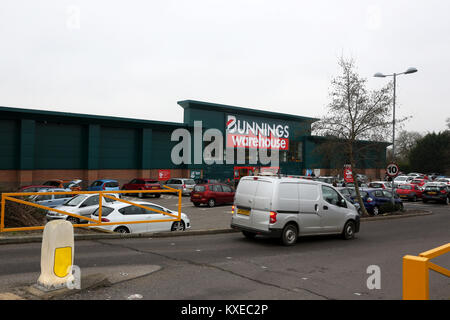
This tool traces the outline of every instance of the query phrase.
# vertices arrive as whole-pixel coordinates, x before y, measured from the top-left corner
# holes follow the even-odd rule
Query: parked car
[[[414,184],[420,187],[422,187],[427,183],[429,182],[428,179],[422,179],[416,178],[412,180],[411,179],[410,184]]]
[[[130,183],[125,184],[122,186],[122,190],[160,190],[162,189],[160,184],[157,180],[149,179],[145,179],[137,178],[139,179],[134,179],[129,182]],[[161,193],[139,193],[136,195],[140,198],[142,198],[148,195],[151,195],[155,197],[155,198],[159,198],[161,195]],[[137,194],[132,194],[135,195]]]
[[[359,215],[361,215],[361,208],[359,203],[360,202],[355,199],[351,197],[355,194],[355,189],[350,187],[336,187],[336,191],[337,190],[344,196],[346,200],[350,201],[355,207],[356,208]]]
[[[170,216],[154,211],[148,210],[121,202],[116,202],[102,206],[102,222],[123,222],[122,224],[114,225],[107,225],[97,227],[107,230],[122,233],[164,232],[165,231],[183,231],[190,228],[190,218],[185,214],[181,212],[181,220],[177,221],[145,223],[135,223],[131,224],[126,222],[172,219]],[[159,205],[148,202],[139,202],[138,200],[137,204],[153,209],[165,212],[174,215],[178,215],[177,211],[170,210]],[[92,219],[98,219],[98,207],[91,216]]]
[[[390,206],[392,199],[392,195],[391,191],[378,189],[373,189],[367,188],[369,189],[361,189],[360,194],[363,201],[365,207],[368,212],[373,215],[378,215],[388,209],[384,208]],[[403,209],[403,205],[402,200],[397,196],[399,195],[394,194],[394,199],[395,207],[401,210]],[[356,197],[356,193],[352,197],[354,200]]]
[[[333,182],[337,182],[337,178],[332,176],[318,176],[320,177],[316,177],[314,180],[322,182],[329,184],[333,184]]]
[[[72,213],[83,216],[90,217],[95,210],[99,207],[99,194],[79,194],[60,205],[55,208],[65,212]],[[47,220],[64,219],[69,221],[74,224],[78,224],[82,222],[87,222],[87,220],[81,220],[78,218],[52,211],[47,211],[46,216]],[[102,203],[106,204],[115,202],[115,200],[105,197],[102,197]],[[110,194],[111,196],[119,198],[119,194]]]
[[[235,192],[232,187],[226,184],[216,183],[212,183],[208,184],[204,184],[196,185],[191,193],[190,198],[191,202],[197,207],[202,204],[206,204],[210,207],[214,207],[216,204],[233,203],[234,199]]]
[[[23,186],[17,191],[22,192],[40,192],[38,191],[49,189],[49,186],[47,185],[29,185],[27,186]]]
[[[415,178],[411,176],[398,176],[394,179],[393,184],[394,182],[394,187],[398,187],[398,186],[403,184],[407,184],[412,180]]]
[[[89,186],[87,190],[90,191],[118,191],[119,189],[119,184],[116,180],[106,179],[100,179],[95,181]]]
[[[370,182],[368,185],[369,188],[389,189],[392,189],[392,183],[387,181],[372,181],[374,182]]]
[[[355,187],[355,183],[353,182],[348,182],[343,186],[353,188]],[[368,185],[359,181],[358,182],[358,186],[361,188],[368,188]]]
[[[429,201],[431,201],[442,202],[446,204],[450,204],[450,188],[447,184],[437,182],[439,183],[434,182],[436,183],[428,183],[425,188],[422,194],[422,201],[425,203]]]
[[[193,191],[195,185],[195,181],[193,179],[181,178],[172,178],[174,179],[170,179],[165,183],[168,187],[180,190],[182,190],[182,195],[190,195],[191,191]]]
[[[198,178],[196,179],[194,179],[195,184],[199,184],[216,183],[220,183],[220,181],[215,179]]]
[[[414,184],[413,183],[409,184],[404,184],[399,186],[396,190],[396,192],[401,199],[407,199],[411,201],[416,201],[420,198],[422,198],[422,189],[418,184]]]
[[[232,228],[242,231],[245,237],[252,238],[259,234],[281,238],[283,244],[288,246],[296,243],[298,236],[326,234],[340,234],[346,239],[351,239],[359,229],[360,218],[354,206],[348,201],[331,185],[316,181],[310,181],[305,179],[264,177],[247,176],[242,177],[236,191],[231,224]]]
[[[431,181],[433,181],[440,176],[442,175],[438,173],[431,173],[428,175]]]
[[[439,178],[435,179],[435,182],[439,182],[444,183],[448,185],[450,185],[450,178]]]
[[[50,195],[44,194],[40,194],[38,195],[34,195],[27,199],[30,201],[38,204],[44,206],[52,208],[56,207],[61,205],[72,198],[74,196],[71,194],[54,194]],[[48,189],[43,189],[39,192],[68,192],[72,190],[68,189],[64,189],[50,188]]]
[[[60,188],[69,189],[73,191],[80,191],[81,187],[80,183],[83,181],[79,179],[71,180],[67,180],[53,179],[45,182],[42,184],[49,187],[56,188]]]
[[[361,174],[356,174],[357,181],[362,183],[366,183],[368,182],[368,178],[367,175]]]

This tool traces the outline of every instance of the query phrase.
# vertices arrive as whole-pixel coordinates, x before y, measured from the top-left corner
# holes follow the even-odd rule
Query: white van
[[[294,178],[285,178],[253,176],[246,176],[241,179],[235,194],[231,227],[242,231],[247,238],[252,238],[259,234],[280,237],[284,245],[292,245],[296,243],[298,236],[330,234],[341,234],[346,239],[352,239],[355,233],[359,232],[360,218],[355,207],[331,185],[316,181]]]

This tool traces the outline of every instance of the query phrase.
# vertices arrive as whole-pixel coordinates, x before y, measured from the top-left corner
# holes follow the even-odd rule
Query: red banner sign
[[[171,170],[169,169],[162,169],[158,170],[158,180],[166,180],[170,179],[171,175]]]

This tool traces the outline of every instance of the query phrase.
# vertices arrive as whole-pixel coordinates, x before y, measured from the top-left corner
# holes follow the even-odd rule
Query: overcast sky
[[[331,78],[339,73],[338,58],[342,56],[355,58],[361,76],[367,78],[369,89],[381,88],[390,78],[373,78],[375,72],[403,72],[409,67],[417,67],[419,73],[397,77],[397,115],[413,117],[403,128],[410,131],[428,132],[445,130],[445,117],[450,117],[450,34],[450,1],[362,1],[206,0],[89,1],[41,0],[37,1],[1,0],[0,8],[0,105],[4,106],[179,122],[183,121],[182,109],[176,101],[190,99],[320,118],[325,115]]]

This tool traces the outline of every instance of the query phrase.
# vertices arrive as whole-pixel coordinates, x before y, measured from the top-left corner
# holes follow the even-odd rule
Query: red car
[[[208,184],[201,184],[195,185],[194,190],[191,192],[190,199],[197,208],[201,204],[206,204],[210,207],[214,207],[216,204],[233,203],[234,199],[235,192],[231,186],[225,184],[217,183],[212,183]]]
[[[414,184],[415,184],[421,187],[427,183],[428,181],[429,183],[428,179],[421,179],[417,178],[415,179],[414,179],[409,183]]]
[[[157,180],[147,179],[143,179],[137,178],[139,179],[134,179],[129,182],[130,183],[125,184],[122,186],[122,190],[162,190],[161,186]],[[157,198],[161,197],[161,193],[137,193],[138,197],[141,198],[145,197],[147,195],[152,195]]]
[[[19,188],[19,192],[38,192],[43,189],[47,189],[52,188],[51,186],[47,185],[29,185],[27,186],[21,186],[23,187]]]
[[[395,192],[398,194],[401,199],[407,199],[411,201],[417,201],[418,198],[422,198],[422,189],[416,184],[411,184],[413,183],[409,184],[399,185]]]

